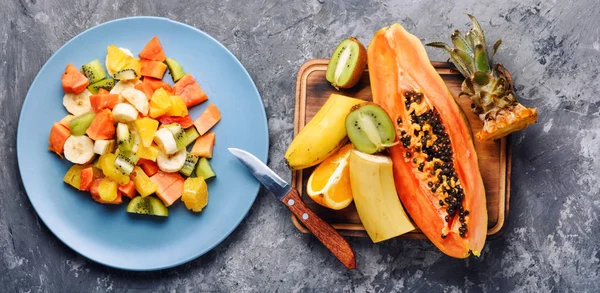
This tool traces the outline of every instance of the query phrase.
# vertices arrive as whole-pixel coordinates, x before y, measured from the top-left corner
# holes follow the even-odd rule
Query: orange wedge
[[[349,156],[353,148],[351,144],[347,144],[320,164],[313,172],[309,178],[307,185],[307,193],[314,201],[323,206],[335,210],[339,210],[345,208],[351,203],[353,199],[350,181],[349,170]]]

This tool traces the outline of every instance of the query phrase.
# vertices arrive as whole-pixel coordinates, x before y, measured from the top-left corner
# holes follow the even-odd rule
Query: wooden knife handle
[[[324,245],[349,269],[354,269],[356,262],[354,253],[348,242],[330,225],[325,222],[309,209],[300,197],[296,189],[292,188],[292,190],[281,200],[292,212]]]

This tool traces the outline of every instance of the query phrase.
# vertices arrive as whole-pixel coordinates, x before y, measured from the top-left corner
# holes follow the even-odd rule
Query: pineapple
[[[142,142],[143,146],[147,147],[151,147],[154,137],[154,135],[160,123],[156,120],[148,117],[142,117],[144,118],[139,118],[134,122]]]
[[[155,118],[165,115],[169,111],[171,107],[171,103],[170,94],[163,89],[164,88],[159,88],[154,92],[150,101],[150,108],[149,113],[150,117]]]
[[[133,172],[133,179],[135,184],[136,190],[143,198],[154,193],[158,190],[158,184],[151,180],[139,166],[135,166]]]
[[[120,71],[131,69],[135,71],[137,80],[141,75],[141,61],[134,57],[128,55],[123,51],[119,48],[114,45],[107,46],[107,51],[106,64],[107,70],[111,76]]]
[[[146,159],[152,161],[156,161],[159,151],[158,147],[154,144],[148,147],[145,147],[142,143],[138,148],[136,154],[139,158]]]
[[[483,122],[483,129],[476,134],[477,139],[481,141],[491,141],[506,136],[511,133],[522,129],[536,122],[538,116],[535,108],[528,108],[519,103],[513,89],[513,82],[510,73],[500,64],[493,64],[492,57],[496,52],[503,41],[499,40],[493,45],[492,56],[488,54],[484,33],[480,25],[474,16],[467,14],[473,23],[473,27],[463,36],[460,31],[456,30],[451,34],[453,48],[442,42],[434,42],[426,45],[443,49],[449,53],[451,61],[465,78],[462,86],[460,95],[468,95],[472,100],[471,110],[478,115]]]
[[[106,178],[103,178],[98,187],[98,192],[101,200],[105,201],[106,202],[111,202],[117,199],[118,195],[118,184],[110,179],[109,177],[104,177]]]
[[[188,115],[188,110],[186,105],[184,101],[181,96],[180,96],[175,95],[170,97],[171,103],[171,107],[167,113],[166,114],[166,115],[171,116],[177,116],[182,117]]]

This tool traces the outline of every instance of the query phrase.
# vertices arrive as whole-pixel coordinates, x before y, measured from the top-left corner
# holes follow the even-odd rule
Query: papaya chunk
[[[194,127],[195,126],[200,135],[204,135],[209,130],[217,123],[220,121],[221,117],[219,109],[214,104],[210,104],[207,108],[199,117],[194,123]]]
[[[183,76],[173,87],[174,94],[182,97],[187,107],[189,108],[201,103],[207,100],[208,98],[206,94],[200,86],[192,76],[192,75],[188,73]]]
[[[156,61],[163,62],[166,60],[166,56],[158,38],[158,37],[154,36],[146,45],[143,50],[139,53],[139,57],[143,59],[153,60]]]
[[[64,150],[64,145],[66,141],[71,134],[69,128],[65,126],[59,122],[55,122],[50,130],[49,141],[49,150],[54,152],[62,158],[62,154]]]
[[[78,94],[82,92],[86,89],[89,84],[88,78],[84,75],[73,65],[69,63],[66,68],[62,76],[62,85],[64,93],[71,93]]]
[[[397,23],[377,31],[368,48],[368,64],[373,101],[381,106],[397,124],[396,133],[401,134],[400,143],[389,149],[392,160],[396,188],[403,205],[420,230],[445,254],[458,258],[466,258],[471,254],[479,256],[485,243],[488,222],[487,217],[485,191],[469,126],[454,98],[432,65],[421,41]]]
[[[86,133],[91,139],[96,140],[104,139],[105,140],[110,139],[114,137],[116,131],[113,118],[112,113],[109,109],[104,109],[97,113],[94,119],[86,131]]]
[[[158,61],[148,60],[142,60],[141,63],[141,74],[142,76],[146,76],[158,79],[162,79],[165,72],[166,72],[167,66],[167,65],[163,63]]]

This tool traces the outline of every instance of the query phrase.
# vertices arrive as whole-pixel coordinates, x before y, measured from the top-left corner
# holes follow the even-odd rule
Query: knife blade
[[[300,221],[309,230],[349,269],[354,269],[356,264],[354,252],[348,243],[332,226],[328,224],[315,214],[302,200],[298,192],[266,165],[252,154],[243,150],[235,148],[227,148],[231,153],[241,161],[265,188],[275,195]]]

